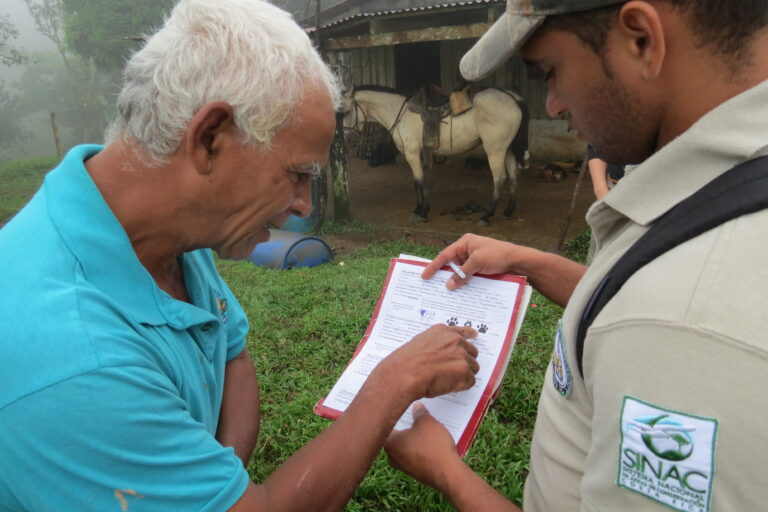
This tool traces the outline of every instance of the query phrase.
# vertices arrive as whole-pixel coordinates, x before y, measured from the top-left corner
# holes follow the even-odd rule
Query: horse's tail
[[[518,169],[525,166],[526,154],[529,148],[529,127],[530,115],[527,103],[523,98],[517,95],[511,95],[515,100],[521,112],[521,121],[517,132],[510,146],[510,149],[518,165]]]

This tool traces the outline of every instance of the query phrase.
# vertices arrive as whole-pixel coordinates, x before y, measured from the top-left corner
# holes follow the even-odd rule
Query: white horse
[[[513,92],[496,89],[486,89],[474,95],[472,109],[457,116],[448,116],[441,121],[439,147],[432,150],[435,155],[459,155],[482,145],[488,159],[494,182],[492,199],[478,223],[482,226],[488,224],[497,207],[501,191],[508,181],[510,185],[510,200],[503,214],[508,217],[512,215],[516,207],[517,177],[518,166],[523,165],[528,143],[528,111],[524,100]],[[354,126],[359,131],[366,120],[375,120],[389,131],[398,149],[404,156],[412,170],[417,194],[417,205],[411,218],[417,222],[425,222],[430,208],[424,182],[424,164],[421,160],[423,123],[419,114],[409,111],[406,104],[408,98],[378,86],[362,86],[354,89],[345,99],[345,127]]]

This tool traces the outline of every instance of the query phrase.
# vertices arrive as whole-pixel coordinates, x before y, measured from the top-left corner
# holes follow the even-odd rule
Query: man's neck
[[[184,252],[191,249],[189,241],[185,240],[184,201],[183,185],[173,164],[156,167],[147,166],[125,142],[115,142],[85,162],[86,168],[111,210],[124,229],[139,260],[153,277],[160,288],[179,300],[189,301],[178,257]]]
[[[707,113],[734,97],[763,82],[768,79],[768,30],[754,40],[751,58],[747,60],[737,69],[725,61],[726,57],[718,56],[704,56],[700,53],[698,58],[683,54],[679,59],[686,59],[685,65],[675,62],[668,62],[671,69],[682,70],[671,77],[677,93],[667,96],[666,119],[660,129],[657,148],[662,147],[687,130]]]

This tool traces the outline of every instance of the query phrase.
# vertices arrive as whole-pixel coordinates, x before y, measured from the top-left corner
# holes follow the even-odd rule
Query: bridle
[[[365,111],[354,98],[352,95],[350,98],[354,112],[354,123],[352,127],[348,128],[344,128],[345,131],[350,131],[358,136],[362,136],[362,131],[357,127],[367,122],[369,117]],[[363,123],[358,122],[360,118],[359,113],[361,112],[363,116]]]
[[[354,99],[354,93],[350,96],[350,100],[353,106],[355,114],[354,117],[354,127],[350,128],[343,128],[346,130],[350,131],[358,136],[362,136],[362,131],[357,127],[368,121],[370,116],[366,113],[362,106]],[[406,97],[401,105],[397,115],[391,127],[387,131],[391,137],[395,129],[401,120],[406,110],[406,106],[408,102],[408,98]],[[363,123],[359,123],[359,112],[362,112],[363,118]]]

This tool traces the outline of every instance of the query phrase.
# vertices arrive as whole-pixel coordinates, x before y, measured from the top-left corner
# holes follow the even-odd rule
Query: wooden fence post
[[[330,166],[332,174],[334,217],[334,222],[349,222],[352,218],[349,197],[349,191],[347,175],[347,170],[349,167],[349,160],[344,135],[343,124],[344,112],[336,112],[336,130],[330,153]]]
[[[322,227],[325,221],[328,201],[328,180],[327,169],[324,167],[321,172],[315,183],[317,194],[316,196],[317,200],[314,206],[315,215],[314,227],[314,231],[319,231]],[[315,25],[314,42],[318,52],[321,53],[320,22],[320,11],[321,9],[320,0],[315,0]]]
[[[55,140],[56,153],[57,157],[61,157],[62,154],[60,138],[58,127],[56,121],[56,115],[54,112],[50,112],[50,118],[53,132],[54,142]]]
[[[582,163],[571,200],[569,212],[568,213],[556,247],[557,253],[561,255],[565,240],[575,209],[578,196],[587,168],[587,159],[585,154]]]

